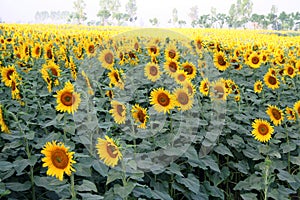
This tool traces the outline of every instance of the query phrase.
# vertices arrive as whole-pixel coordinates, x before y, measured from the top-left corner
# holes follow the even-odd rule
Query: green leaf
[[[82,184],[77,187],[77,190],[81,192],[90,191],[97,192],[97,190],[96,185],[92,182],[85,179],[84,179]]]
[[[0,171],[4,172],[9,170],[14,167],[14,164],[6,161],[0,161]]]
[[[294,143],[282,143],[284,144],[280,145],[280,149],[282,149],[283,153],[287,153],[295,150],[296,148],[296,144]]]
[[[236,190],[242,190],[251,191],[252,189],[260,191],[258,190],[260,190],[264,187],[262,185],[263,181],[263,178],[261,177],[256,176],[258,175],[253,174],[251,175],[249,176],[251,177],[246,178],[246,179],[239,182],[238,183],[233,189]]]
[[[175,174],[181,177],[185,177],[184,176],[181,172],[180,166],[175,163],[171,163],[170,166],[165,170],[167,170],[166,173],[173,174]]]
[[[232,139],[227,139],[228,144],[233,147],[237,149],[243,148],[245,145],[244,141],[241,137],[237,135],[233,135]]]
[[[250,200],[257,199],[257,194],[253,193],[244,193],[246,194],[241,194],[241,196],[243,199],[244,200]]]
[[[62,191],[64,188],[68,188],[69,186],[69,184],[67,184],[67,180],[66,179],[62,181],[59,180],[53,177],[44,177],[34,176],[34,181],[37,186],[46,188],[47,190],[54,191],[58,193]]]
[[[81,199],[88,200],[100,200],[105,198],[103,196],[87,193],[82,193],[78,192],[78,196],[79,195],[83,198]]]
[[[207,190],[208,190],[210,195],[214,197],[218,197],[222,199],[224,199],[224,195],[223,191],[219,188],[215,186],[209,185],[211,184],[207,181],[206,180],[203,184],[206,189]]]
[[[290,174],[286,171],[279,169],[278,168],[279,173],[277,175],[278,178],[283,181],[288,181],[286,182],[291,183],[295,182],[295,178]]]
[[[122,179],[122,175],[123,176],[121,171],[116,170],[112,169],[110,169],[108,173],[107,178],[106,185],[116,180],[121,179]]]
[[[193,146],[190,146],[184,154],[184,156],[188,158],[189,164],[193,167],[197,167],[197,166],[202,164],[202,167],[205,167],[201,169],[207,169],[204,164],[204,163],[200,161],[199,157],[197,152]]]
[[[28,190],[31,188],[31,184],[30,181],[27,181],[23,183],[15,182],[6,183],[6,187],[11,190],[18,192],[20,192]]]
[[[132,191],[136,185],[136,183],[130,182],[126,182],[128,183],[124,186],[122,186],[118,184],[114,185],[114,193],[120,196],[124,199],[124,198],[128,197],[128,196]]]
[[[237,161],[239,162],[232,165],[238,169],[238,171],[239,171],[243,173],[243,174],[247,174],[249,173],[249,169],[250,169],[247,161],[245,160],[241,160],[243,161]]]
[[[183,178],[179,176],[176,176],[176,181],[179,183],[184,185],[185,186],[191,191],[195,193],[199,193],[198,192],[200,188],[200,183],[198,179],[194,176],[195,175],[190,173],[187,178]]]
[[[158,190],[151,190],[152,195],[154,199],[157,199],[162,200],[160,199],[167,200],[173,200],[173,198],[171,198],[171,196],[167,193],[166,192],[164,193]]]
[[[295,164],[296,165],[300,166],[300,156],[295,157],[297,156],[291,156],[290,159],[291,163]]]
[[[229,149],[229,148],[222,144],[219,144],[218,146],[214,148],[214,151],[221,155],[228,155],[232,157],[233,157],[233,155]]]
[[[220,172],[220,170],[217,163],[212,157],[208,155],[209,156],[206,156],[202,158],[201,159],[202,162],[208,167],[213,170],[217,172]]]
[[[109,168],[103,163],[98,160],[94,160],[92,166],[101,176],[106,177],[108,172],[108,170]]]
[[[22,159],[14,161],[14,166],[16,167],[14,167],[17,173],[17,175],[23,174],[21,173],[29,164],[29,163],[27,159]]]

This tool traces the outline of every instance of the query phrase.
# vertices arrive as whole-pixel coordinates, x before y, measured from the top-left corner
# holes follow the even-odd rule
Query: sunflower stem
[[[264,182],[264,187],[265,185],[264,192],[264,200],[267,200],[268,199],[268,195],[269,179],[269,170],[271,163],[271,161],[268,156],[267,156],[265,160],[265,167]]]
[[[289,147],[289,135],[287,129],[287,124],[285,123],[286,138],[287,144]],[[287,157],[288,161],[288,172],[290,173],[291,172],[290,165],[290,150],[288,153],[288,159]]]
[[[71,196],[72,198],[70,199],[75,200],[76,198],[75,186],[74,181],[74,174],[72,173],[70,177],[71,183],[70,184],[70,188]]]

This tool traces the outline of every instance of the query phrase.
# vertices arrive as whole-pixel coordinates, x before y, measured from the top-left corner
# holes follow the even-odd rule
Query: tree
[[[119,11],[120,6],[121,7],[119,0],[101,0],[100,3],[100,10],[99,10],[97,15],[100,19],[100,21],[101,25],[105,25],[109,24],[109,25],[113,24],[117,24],[121,23],[120,20],[124,18]],[[114,21],[115,20],[118,22],[114,23]],[[121,15],[122,17],[120,17]]]
[[[174,27],[175,25],[176,27],[176,25],[178,21],[178,11],[175,7],[172,11],[172,19],[170,19],[168,23],[172,23]]]
[[[158,24],[158,19],[156,17],[152,19],[149,19],[149,21],[152,25],[153,26],[157,26]]]
[[[189,18],[190,16],[191,22],[192,27],[195,27],[196,23],[196,22],[198,19],[199,18],[198,13],[198,6],[194,6],[190,8],[190,13],[188,14]]]
[[[226,21],[228,25],[231,28],[232,27],[236,28],[237,26],[237,13],[236,15],[237,11],[236,6],[235,4],[232,4],[229,11],[229,14]]]
[[[227,19],[227,15],[223,13],[217,13],[216,18],[218,20],[216,20],[218,23],[220,27],[220,28],[224,28],[223,27]]]
[[[70,21],[76,20],[76,22],[77,24],[81,24],[87,19],[86,14],[84,11],[86,5],[84,1],[85,0],[75,0],[75,2],[73,4],[74,11],[70,16]]]
[[[263,21],[265,17],[264,15],[260,15],[255,13],[253,15],[252,13],[250,20],[253,22],[257,23],[257,26],[254,27],[255,29],[258,28],[263,25]]]
[[[243,25],[245,28],[245,23],[247,23],[250,19],[250,18],[252,11],[253,3],[249,0],[237,0],[236,9],[238,21],[237,20],[238,24],[236,25],[241,26]]]
[[[137,9],[136,0],[129,0],[125,6],[126,12],[127,16],[128,14],[128,19],[126,19],[130,22],[135,22],[137,19]]]

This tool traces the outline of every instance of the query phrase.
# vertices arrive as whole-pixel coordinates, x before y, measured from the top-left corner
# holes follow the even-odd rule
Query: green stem
[[[269,170],[271,163],[271,161],[267,155],[265,162],[265,168],[264,183],[264,187],[265,185],[264,192],[264,200],[267,200],[268,199],[268,195],[269,179]]]
[[[70,190],[71,196],[72,198],[70,199],[75,200],[76,198],[75,186],[74,181],[74,175],[72,172],[70,179],[71,181],[70,186]]]
[[[289,147],[289,135],[287,130],[287,126],[285,123],[285,127],[286,135],[287,144]],[[288,153],[288,159],[287,157],[288,161],[288,172],[290,173],[291,172],[290,165],[290,150]]]

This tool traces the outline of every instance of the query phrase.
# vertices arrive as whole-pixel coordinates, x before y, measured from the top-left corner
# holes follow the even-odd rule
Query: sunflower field
[[[257,30],[199,29],[144,29],[128,27],[52,25],[0,24],[0,199],[103,199],[107,200],[136,199],[242,199],[246,200],[261,199],[298,199],[300,194],[300,34],[296,32],[281,32]]]

